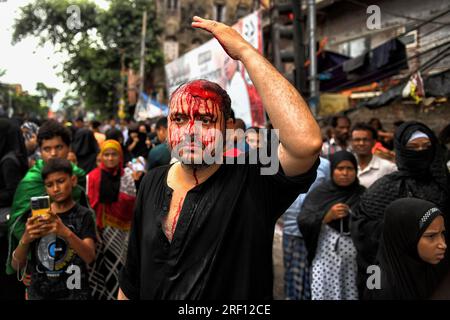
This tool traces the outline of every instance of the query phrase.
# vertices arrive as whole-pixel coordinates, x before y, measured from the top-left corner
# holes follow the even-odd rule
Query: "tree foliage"
[[[30,94],[27,92],[20,92],[15,85],[0,83],[0,104],[1,108],[5,113],[10,106],[14,111],[14,115],[21,115],[30,118],[44,118],[48,115],[49,105],[52,103],[54,95],[59,90],[48,87],[41,83],[38,84],[36,90],[38,90],[38,94]]]
[[[143,10],[147,8],[146,54],[145,58],[146,70],[150,71],[153,67],[161,63],[163,57],[156,37],[160,32],[157,23],[154,1],[148,0],[109,0],[110,7],[104,11],[93,2],[88,0],[38,0],[21,8],[20,16],[15,22],[13,38],[13,43],[29,36],[39,37],[41,44],[50,42],[59,50],[65,52],[69,58],[64,62],[62,76],[66,82],[74,84],[76,91],[85,106],[89,110],[99,110],[104,114],[113,114],[116,109],[118,99],[125,92],[125,79],[120,69],[130,67],[137,71],[139,63],[141,28]],[[76,24],[75,29],[72,22],[79,17],[80,24]],[[79,8],[79,12],[72,12],[73,8]]]

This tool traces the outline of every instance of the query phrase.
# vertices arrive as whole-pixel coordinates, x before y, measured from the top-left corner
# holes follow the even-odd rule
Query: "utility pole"
[[[138,98],[134,114],[135,121],[137,118],[142,108],[145,108],[142,94],[144,91],[144,80],[145,74],[144,70],[145,56],[145,43],[147,24],[147,9],[144,9],[142,20],[141,42],[140,59],[139,81]]]
[[[125,68],[124,60],[125,58],[125,49],[121,48],[120,50],[121,62],[121,70],[120,74],[121,78],[120,91],[120,95],[118,109],[118,115],[120,119],[124,119],[126,117],[125,106],[125,96],[126,96],[125,92],[127,88],[127,84],[125,82],[126,75]]]
[[[316,45],[316,7],[315,0],[308,0],[308,8],[309,42],[309,54],[310,60],[309,73],[310,97],[309,102],[311,110],[314,116],[318,116],[319,95],[318,91],[317,74],[317,68]]]
[[[147,24],[147,10],[145,9],[143,13],[142,24],[141,40],[140,61],[140,74],[139,72],[140,77],[139,96],[140,97],[142,92],[144,91],[144,73],[145,53],[145,43]]]

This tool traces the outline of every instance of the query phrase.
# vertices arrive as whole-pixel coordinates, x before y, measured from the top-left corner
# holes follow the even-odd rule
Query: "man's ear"
[[[77,185],[78,181],[78,179],[76,175],[72,175],[71,180],[73,188],[74,187]]]

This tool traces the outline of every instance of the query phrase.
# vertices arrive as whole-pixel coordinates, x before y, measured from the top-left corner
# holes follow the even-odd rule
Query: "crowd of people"
[[[119,274],[126,261],[129,234],[137,192],[144,175],[155,168],[175,162],[167,144],[167,118],[163,117],[140,122],[130,120],[117,122],[114,116],[102,123],[98,121],[85,122],[82,117],[73,120],[55,121],[26,120],[16,117],[12,119],[0,118],[0,188],[2,215],[5,219],[2,223],[1,245],[2,268],[6,267],[1,276],[2,299],[31,299],[54,298],[77,299],[85,298],[100,299],[116,299],[119,287]],[[70,250],[70,242],[61,235],[51,238],[48,232],[32,233],[45,225],[45,220],[38,223],[31,213],[30,198],[49,194],[52,200],[51,213],[57,213],[65,225],[70,224],[81,241],[88,239],[93,240],[95,257],[85,261],[70,259],[81,253],[72,251],[48,257],[44,247],[52,243],[58,244],[63,238],[68,247],[61,250]],[[250,128],[247,135],[236,134],[230,153],[234,156],[259,147],[264,137],[260,134],[254,134],[259,128]],[[90,289],[73,295],[61,286],[68,279],[64,272],[71,264],[83,266],[84,282]],[[236,129],[245,129],[245,124],[231,114]],[[64,182],[51,181],[54,174],[66,175]],[[50,257],[58,267],[58,276],[55,275],[55,266],[46,261]],[[10,218],[6,222],[6,213]]]
[[[247,129],[244,120],[234,118],[230,97],[218,84],[205,80],[193,80],[182,85],[170,96],[168,117],[139,122],[128,120],[85,123],[83,118],[60,122],[49,120],[39,123],[26,119],[0,119],[0,230],[1,248],[0,299],[112,300],[117,299],[271,299],[273,295],[272,245],[276,221],[283,221],[283,244],[285,297],[292,300],[419,299],[446,296],[450,268],[445,235],[450,210],[448,154],[448,126],[438,137],[427,125],[414,121],[400,122],[394,132],[385,131],[378,119],[353,125],[346,115],[335,116],[325,138],[301,95],[275,68],[233,29],[220,23],[195,17],[192,26],[211,32],[231,58],[242,63],[259,93],[270,121],[267,127],[278,129],[277,157],[279,166],[273,175],[260,174],[267,163],[249,163],[247,158],[270,145],[271,132],[256,128]],[[231,164],[203,162],[206,150],[241,160]],[[33,200],[46,196],[51,200],[38,215]],[[235,133],[225,143],[213,133],[225,134],[227,129]]]
[[[449,223],[446,214],[450,209],[450,182],[449,178],[450,164],[447,152],[449,145],[447,136],[449,125],[442,130],[438,137],[427,125],[416,121],[396,122],[392,133],[384,131],[380,134],[381,121],[376,118],[352,126],[351,121],[346,115],[332,117],[330,135],[324,139],[321,155],[321,161],[316,180],[306,194],[301,194],[283,216],[284,230],[283,238],[285,297],[292,300],[315,299],[321,300],[358,299],[428,299],[434,294],[441,279],[450,271],[446,254],[445,226]],[[380,267],[380,289],[372,289],[369,284],[373,266]],[[420,276],[421,272],[432,274],[432,279],[426,280]],[[421,252],[420,243],[427,242],[426,252]],[[426,219],[419,226],[419,219]],[[404,238],[398,235],[405,231]],[[406,232],[405,226],[412,228]]]

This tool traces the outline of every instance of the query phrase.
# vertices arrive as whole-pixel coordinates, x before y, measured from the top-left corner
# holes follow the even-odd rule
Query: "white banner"
[[[225,52],[216,39],[212,39],[201,46],[189,52],[165,66],[167,88],[169,95],[185,82],[196,79],[205,79],[217,83],[229,93],[232,103],[232,107],[235,113],[235,118],[241,118],[249,126],[254,126],[263,127],[265,120],[264,113],[261,100],[246,71],[241,62],[231,59]],[[233,27],[250,43],[262,54],[261,12],[257,11],[238,21]]]

